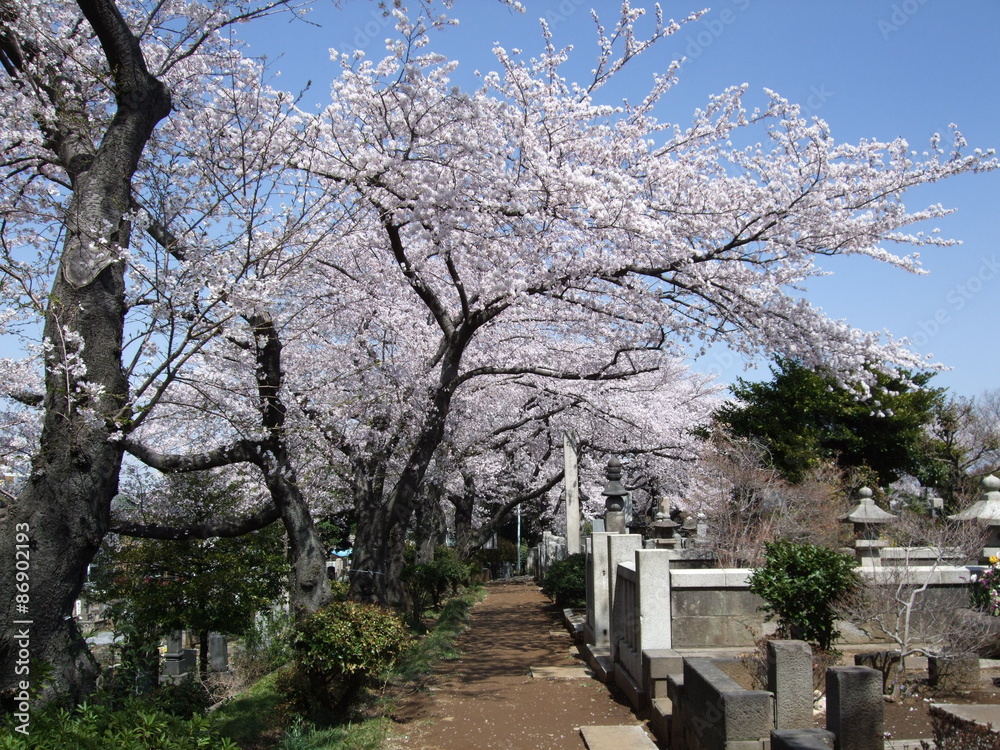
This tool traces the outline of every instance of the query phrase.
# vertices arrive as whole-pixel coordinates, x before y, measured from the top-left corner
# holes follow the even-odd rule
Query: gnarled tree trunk
[[[112,0],[79,0],[79,6],[97,34],[114,79],[117,111],[96,150],[85,125],[74,121],[76,102],[57,85],[51,90],[58,123],[47,132],[50,146],[69,175],[73,190],[66,217],[65,243],[46,312],[45,335],[52,348],[45,364],[45,413],[40,448],[26,486],[0,525],[0,610],[7,615],[0,627],[0,690],[8,706],[24,680],[48,697],[61,693],[73,701],[83,698],[94,686],[97,669],[72,618],[73,605],[82,588],[87,569],[108,528],[110,503],[117,491],[122,448],[109,438],[129,390],[121,364],[125,282],[121,252],[129,244],[129,225],[123,218],[130,205],[131,181],[142,152],[157,123],[170,112],[170,98],[164,86],[148,73],[139,45]],[[51,670],[51,681],[40,685],[43,664]],[[28,569],[15,570],[18,556]]]

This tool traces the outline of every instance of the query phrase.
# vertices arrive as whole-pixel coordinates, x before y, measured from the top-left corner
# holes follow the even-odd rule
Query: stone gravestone
[[[212,672],[225,672],[229,671],[228,658],[228,643],[225,636],[217,633],[211,633],[209,637],[209,667]]]
[[[182,667],[181,663],[183,658],[182,633],[177,631],[166,636],[167,644],[163,662],[162,673],[165,676],[177,676],[182,674]]]
[[[884,750],[883,728],[884,724],[884,711],[881,672],[872,668],[856,667],[833,667],[827,670],[826,678],[827,700],[827,711],[826,728],[836,736],[838,749],[846,750]]]
[[[813,727],[812,649],[807,642],[795,640],[768,640],[767,645],[767,689],[775,694],[775,728],[781,730],[790,729],[808,729]]]

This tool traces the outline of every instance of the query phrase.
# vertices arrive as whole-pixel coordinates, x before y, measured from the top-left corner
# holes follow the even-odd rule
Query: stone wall
[[[715,569],[711,570],[670,570],[672,649],[751,646],[756,638],[774,631],[775,623],[764,623],[765,613],[759,609],[765,602],[749,591],[749,569]],[[918,633],[928,617],[920,609],[936,612],[954,610],[968,605],[968,568],[948,566],[936,569],[931,573],[916,568],[908,573],[919,577],[918,583],[928,580],[930,589],[921,595],[922,605],[916,611],[914,630]],[[849,623],[843,622],[837,625],[842,634],[840,644],[859,644],[872,642],[863,631]],[[897,583],[896,579],[889,580],[885,571],[862,569],[861,574],[881,581],[886,585]],[[898,570],[891,575],[899,576]]]

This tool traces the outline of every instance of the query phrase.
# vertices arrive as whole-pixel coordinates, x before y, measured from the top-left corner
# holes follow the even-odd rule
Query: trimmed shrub
[[[824,651],[830,651],[832,642],[840,635],[834,626],[836,616],[834,608],[836,602],[859,583],[853,556],[842,554],[822,546],[779,539],[765,545],[765,566],[754,569],[750,578],[750,591],[766,601],[767,620],[777,617],[779,637],[806,640]]]
[[[578,607],[586,604],[586,555],[582,553],[574,553],[561,560],[551,564],[548,568],[542,587],[543,593],[550,597],[560,607]]]
[[[295,626],[293,640],[295,667],[286,687],[294,709],[319,724],[330,724],[357,699],[364,688],[390,667],[409,639],[409,634],[404,624],[394,612],[375,605],[349,601],[332,603]]]

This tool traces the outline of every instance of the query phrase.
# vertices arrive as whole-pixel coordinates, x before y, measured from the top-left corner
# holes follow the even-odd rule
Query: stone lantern
[[[670,517],[669,501],[665,496],[660,502],[654,520],[651,525],[651,539],[655,548],[675,548],[681,540],[675,536],[675,531],[680,525]]]
[[[981,485],[983,490],[980,499],[961,512],[947,517],[950,521],[975,522],[989,527],[989,535],[982,553],[983,562],[993,555],[1000,556],[1000,479],[993,475],[988,475],[982,479]]]
[[[622,463],[616,456],[612,456],[607,464],[605,475],[608,481],[602,493],[606,498],[605,528],[607,532],[618,533],[625,533],[626,529],[625,509],[625,497],[629,494],[620,481],[622,476]]]
[[[885,524],[896,520],[896,516],[878,507],[873,500],[873,491],[867,487],[862,487],[858,492],[859,502],[850,512],[839,518],[843,522],[853,524],[855,539],[854,543],[856,558],[860,564],[866,559],[871,559],[873,563],[880,558],[880,550],[890,544],[887,540],[880,539],[880,527]]]

